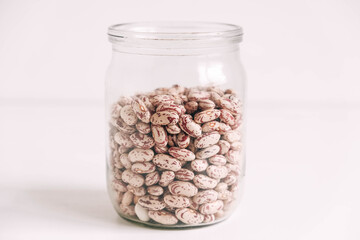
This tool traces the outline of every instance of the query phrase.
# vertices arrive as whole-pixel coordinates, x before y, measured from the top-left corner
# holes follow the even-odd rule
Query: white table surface
[[[67,103],[53,101],[2,102],[0,109],[0,239],[155,239],[194,239],[198,237],[205,239],[317,239],[360,239],[360,156],[359,152],[360,118],[360,106],[348,104],[252,103],[248,104],[247,159],[246,185],[243,201],[231,218],[224,222],[210,227],[177,231],[152,229],[135,225],[119,218],[113,209],[107,196],[105,184],[104,135],[104,111],[101,103],[71,100]]]

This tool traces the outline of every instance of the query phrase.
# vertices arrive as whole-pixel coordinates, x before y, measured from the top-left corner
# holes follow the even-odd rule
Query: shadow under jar
[[[244,73],[239,56],[239,43],[242,39],[242,29],[236,25],[217,23],[189,22],[152,22],[120,24],[111,26],[108,31],[110,41],[113,48],[112,60],[107,73],[106,86],[106,119],[108,128],[107,147],[107,180],[110,197],[116,211],[123,218],[155,227],[180,228],[209,225],[224,220],[233,213],[242,195],[245,165],[244,132],[244,105],[245,83]]]

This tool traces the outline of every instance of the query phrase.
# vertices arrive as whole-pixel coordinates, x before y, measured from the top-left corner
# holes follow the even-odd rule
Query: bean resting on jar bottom
[[[109,122],[110,126],[109,135],[110,148],[109,159],[109,185],[113,202],[120,215],[128,219],[159,226],[194,226],[205,225],[220,221],[230,214],[239,196],[244,171],[243,166],[243,142],[241,123],[243,114],[241,102],[232,89],[223,90],[216,87],[200,87],[188,88],[175,85],[169,88],[160,88],[148,93],[140,93],[133,96],[121,97],[113,105]]]

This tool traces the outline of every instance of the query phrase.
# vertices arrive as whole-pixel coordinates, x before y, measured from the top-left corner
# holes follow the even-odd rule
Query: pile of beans
[[[189,88],[176,85],[170,88],[161,88],[148,93],[141,94],[131,97],[121,97],[112,107],[110,123],[111,172],[109,180],[116,208],[123,217],[139,219],[144,222],[149,221],[164,225],[184,224],[191,225],[213,222],[226,216],[226,212],[234,201],[243,173],[243,161],[241,137],[242,105],[235,92],[230,89],[222,90],[216,87],[205,87]]]

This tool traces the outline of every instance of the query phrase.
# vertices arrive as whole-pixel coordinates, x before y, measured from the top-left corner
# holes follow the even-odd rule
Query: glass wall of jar
[[[245,170],[244,113],[245,82],[244,73],[239,56],[239,43],[242,38],[242,29],[236,25],[216,23],[188,22],[154,22],[150,23],[130,23],[111,26],[108,31],[113,53],[106,80],[106,122],[108,127],[107,146],[107,179],[109,195],[116,211],[123,218],[153,226],[171,228],[209,225],[224,220],[234,212],[242,194]]]

